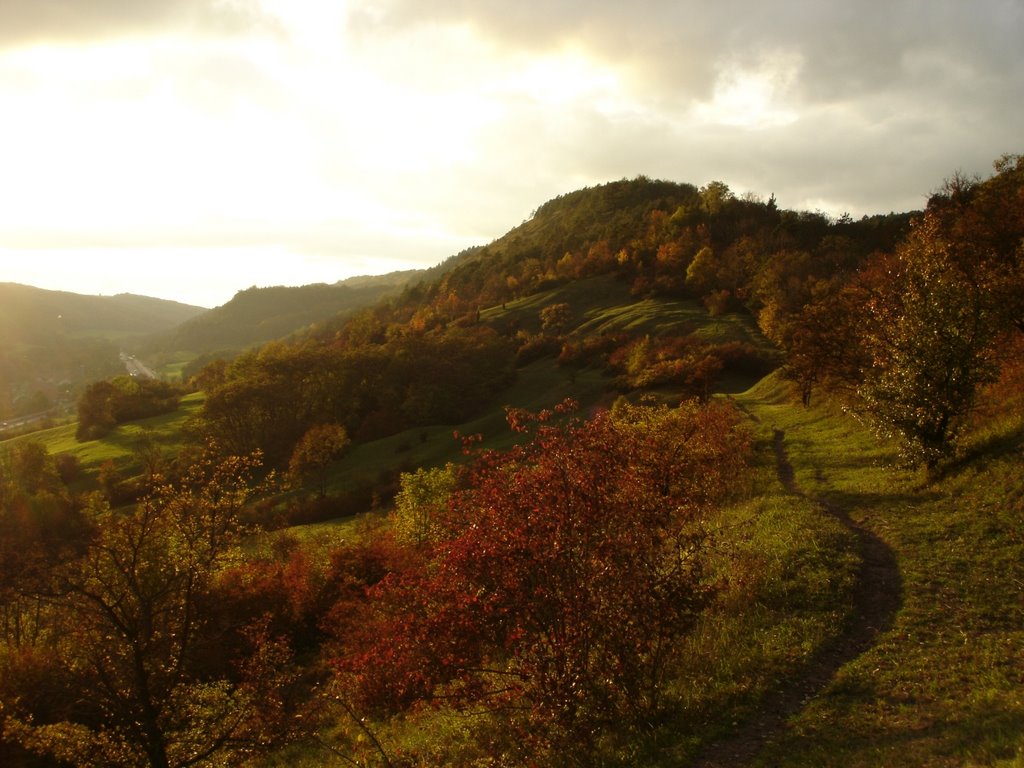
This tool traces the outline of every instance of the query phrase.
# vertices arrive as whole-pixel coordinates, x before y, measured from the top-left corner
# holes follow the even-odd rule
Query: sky
[[[0,280],[82,293],[136,293],[215,307],[249,286],[303,284],[433,265],[464,248],[489,242],[529,217],[544,201],[577,188],[641,175],[701,185],[720,179],[739,194],[775,195],[780,207],[856,216],[922,208],[929,194],[956,172],[986,177],[1001,154],[1024,152],[1024,0],[715,0],[187,0],[0,0]]]

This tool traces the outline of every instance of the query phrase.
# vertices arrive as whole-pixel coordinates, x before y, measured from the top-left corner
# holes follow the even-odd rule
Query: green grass
[[[576,372],[559,367],[553,359],[547,358],[533,363],[519,370],[515,383],[499,394],[483,416],[465,423],[454,425],[435,425],[407,430],[385,438],[358,445],[348,455],[333,466],[328,481],[328,492],[336,493],[357,484],[376,479],[384,473],[395,470],[410,471],[418,467],[440,466],[450,461],[463,460],[461,443],[452,437],[455,430],[464,435],[483,434],[485,447],[506,448],[517,438],[509,429],[505,417],[505,405],[535,411],[555,406],[567,397],[576,398],[584,412],[605,398],[607,379],[598,371],[588,370]]]
[[[193,352],[177,352],[160,362],[157,372],[163,380],[167,381],[178,382],[182,381],[184,369],[189,365],[196,356]]]
[[[703,341],[718,344],[734,341],[747,342],[764,351],[773,351],[772,345],[762,336],[751,316],[735,313],[712,317],[699,301],[662,298],[637,299],[629,294],[629,286],[611,276],[600,276],[573,282],[486,310],[481,313],[481,320],[495,323],[514,322],[520,327],[533,332],[540,331],[539,313],[544,307],[563,302],[569,304],[574,321],[574,335],[585,336],[616,332],[654,335],[683,335],[692,333]]]
[[[1024,765],[1024,481],[1019,417],[989,423],[969,440],[963,452],[974,460],[953,468],[937,483],[925,484],[923,476],[891,469],[892,454],[850,419],[826,408],[805,410],[780,402],[770,404],[754,395],[739,399],[762,422],[784,430],[798,483],[848,510],[853,519],[885,540],[895,553],[902,581],[903,602],[892,626],[871,649],[840,670],[828,688],[793,719],[782,738],[761,755],[758,766],[903,766]]]
[[[460,445],[452,437],[454,430],[464,435],[482,434],[485,447],[508,448],[517,438],[508,429],[505,419],[505,405],[535,411],[550,408],[570,396],[579,402],[584,413],[600,403],[610,405],[616,394],[609,391],[610,380],[596,369],[577,370],[559,366],[553,358],[544,358],[519,369],[515,383],[498,395],[482,417],[463,424],[420,427],[357,446],[331,469],[327,491],[336,493],[360,483],[370,482],[390,471],[442,465],[462,458]],[[771,349],[750,318],[739,315],[710,316],[698,302],[663,299],[636,300],[630,296],[628,286],[607,275],[574,282],[482,311],[482,320],[497,323],[513,321],[525,329],[539,331],[539,311],[555,302],[569,302],[580,325],[576,333],[597,334],[608,331],[625,331],[655,334],[692,332],[709,342],[745,341],[763,349]],[[739,392],[752,384],[749,376],[731,375],[717,387],[721,392]],[[666,401],[678,403],[679,391],[664,392]]]
[[[772,693],[796,680],[844,631],[852,615],[859,558],[857,536],[822,508],[821,500],[849,514],[853,521],[884,540],[896,555],[903,599],[891,624],[867,651],[838,669],[826,687],[806,703],[751,763],[760,766],[1024,766],[1024,440],[1024,416],[1010,408],[975,425],[960,455],[939,480],[929,484],[924,474],[895,468],[895,452],[849,416],[828,403],[805,410],[795,402],[786,383],[773,374],[733,400],[749,417],[758,442],[757,460],[740,498],[707,522],[713,534],[708,576],[721,586],[715,601],[683,644],[682,660],[669,693],[675,712],[651,732],[610,741],[606,765],[664,767],[690,764],[704,745],[729,737],[736,725],[755,715]],[[469,732],[470,726],[495,727],[493,722],[432,708],[373,727],[391,752],[421,755],[422,764],[468,765],[479,756]],[[534,406],[558,387],[550,369],[536,363],[519,385],[524,405]],[[788,492],[777,477],[771,439],[780,430],[800,494]],[[296,746],[272,764],[327,765],[328,753]],[[333,738],[346,743],[341,719]],[[357,755],[361,746],[350,740],[346,749]]]
[[[686,301],[657,298],[638,301],[625,305],[587,312],[587,321],[579,327],[578,332],[587,335],[621,331],[658,336],[691,333],[706,342],[718,344],[734,341],[748,342],[757,346],[765,345],[765,341],[749,317],[733,313],[712,317],[699,302],[691,300]]]
[[[717,600],[702,618],[694,632],[683,640],[683,662],[671,690],[679,709],[670,723],[646,743],[634,744],[620,750],[619,765],[669,766],[684,765],[693,760],[704,745],[727,735],[736,724],[755,714],[763,699],[783,682],[800,674],[804,666],[840,635],[852,609],[852,597],[858,563],[855,538],[811,501],[767,486],[754,498],[726,509],[713,525],[716,545],[712,558],[713,575],[723,586]],[[767,483],[768,469],[762,469],[762,480]]]
[[[690,761],[702,745],[756,709],[759,702],[780,681],[798,673],[804,664],[840,633],[852,608],[852,591],[858,563],[855,537],[811,500],[788,493],[777,480],[769,426],[754,423],[758,441],[755,467],[739,490],[738,499],[707,521],[711,541],[708,579],[720,586],[715,600],[684,645],[681,663],[668,695],[674,702],[674,714],[658,729],[641,737],[631,733],[619,743],[609,743],[607,765],[676,766]],[[442,709],[427,709],[375,727],[381,740],[396,753],[419,755],[418,765],[468,765],[480,757],[469,731],[500,727],[485,717],[469,717]],[[551,393],[544,385],[554,386],[543,367],[537,363],[519,392],[530,406]],[[331,765],[325,752],[294,747],[270,765]],[[349,743],[348,749],[359,752],[359,743]]]
[[[326,563],[331,552],[344,544],[354,544],[376,535],[386,523],[386,516],[380,512],[368,512],[363,514],[316,523],[294,525],[286,528],[258,533],[248,538],[243,549],[246,555],[252,557],[271,557],[274,542],[282,537],[293,537],[298,543],[315,562]]]
[[[1024,766],[1024,422],[1019,401],[998,404],[973,423],[959,458],[931,483],[922,473],[894,469],[895,453],[854,420],[829,403],[802,409],[779,377],[774,374],[732,399],[748,416],[759,443],[758,459],[744,496],[708,522],[713,533],[710,575],[722,586],[713,605],[684,643],[683,659],[670,692],[677,713],[651,733],[612,745],[608,765],[686,765],[709,741],[727,737],[734,724],[749,717],[772,691],[797,676],[842,630],[850,616],[857,558],[856,537],[815,502],[823,499],[884,540],[895,554],[902,583],[902,603],[891,625],[866,652],[840,669],[825,689],[792,718],[780,736],[757,756],[759,766]],[[334,467],[329,490],[338,491],[393,470],[442,464],[462,456],[451,432],[483,433],[490,447],[506,447],[514,438],[504,423],[503,404],[537,411],[574,395],[586,411],[607,398],[607,381],[598,371],[568,371],[547,358],[526,366],[483,418],[462,425],[433,425],[359,446]],[[176,413],[121,426],[104,440],[77,443],[73,423],[7,441],[40,440],[51,452],[76,454],[87,473],[109,459],[131,472],[135,442],[146,431],[170,452],[181,447],[180,426],[202,406],[202,394],[188,395]],[[427,712],[379,728],[387,745],[453,763],[472,753],[466,718],[443,711]],[[641,302],[619,305],[621,287],[610,280],[591,285],[603,306],[592,305],[594,327],[668,327],[642,324],[671,311]],[[287,529],[306,547],[321,552],[374,532],[382,517],[377,513]],[[776,477],[770,440],[780,430],[801,496],[787,492]],[[558,288],[546,297],[508,304],[508,311],[530,313],[569,294]],[[325,753],[302,757],[300,748],[291,764],[324,765]],[[743,330],[727,317],[715,319],[723,336]],[[678,301],[674,323],[683,324],[694,309]],[[277,533],[253,540],[251,551],[260,551]]]
[[[145,434],[151,436],[161,448],[169,454],[177,453],[182,447],[182,429],[184,422],[201,408],[205,395],[201,392],[187,395],[182,398],[179,408],[174,412],[117,426],[110,434],[98,440],[79,442],[75,437],[77,422],[36,432],[4,442],[0,446],[13,445],[21,441],[33,441],[42,443],[52,455],[66,453],[77,457],[84,472],[94,475],[105,461],[113,461],[120,471],[130,475],[141,470],[134,452],[139,439]]]
[[[481,312],[481,321],[499,324],[513,322],[519,327],[534,332],[540,331],[539,313],[543,308],[557,303],[568,303],[575,323],[584,322],[586,318],[608,309],[634,303],[635,299],[630,296],[628,285],[609,276],[601,276],[571,282],[512,301],[486,309]]]

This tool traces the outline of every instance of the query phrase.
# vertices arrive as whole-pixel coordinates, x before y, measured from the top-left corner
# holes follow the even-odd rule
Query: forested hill
[[[911,214],[833,220],[823,214],[784,211],[770,198],[736,197],[725,184],[714,182],[703,187],[639,178],[579,190],[543,204],[530,219],[495,241],[452,257],[394,296],[349,315],[320,323],[288,344],[274,344],[202,371],[194,383],[209,395],[196,427],[239,453],[258,449],[273,462],[285,462],[304,433],[315,424],[340,424],[358,443],[421,426],[462,423],[487,413],[499,413],[522,377],[550,389],[555,400],[563,380],[592,382],[588,404],[613,401],[619,394],[648,393],[675,400],[745,387],[779,363],[775,342],[783,319],[805,304],[809,295],[853,272],[876,250],[890,250],[908,229]],[[248,294],[236,296],[237,309],[247,306]]]
[[[834,220],[819,212],[802,212],[779,209],[773,197],[735,196],[726,184],[714,181],[704,187],[638,177],[571,192],[542,204],[530,219],[488,245],[466,251],[431,271],[430,278],[407,292],[405,309],[421,310],[424,302],[461,311],[498,304],[568,281],[598,274],[613,274],[628,283],[634,297],[665,296],[700,299],[714,309],[757,312],[763,304],[765,267],[795,255],[806,261],[803,272],[829,277],[840,271],[852,269],[872,252],[890,249],[907,232],[913,212]]]
[[[199,354],[222,350],[237,350],[287,336],[310,325],[372,304],[389,294],[399,291],[410,279],[419,274],[418,269],[377,276],[355,277],[332,284],[315,284],[296,287],[253,287],[240,291],[227,303],[189,320],[171,332],[159,336],[150,346],[165,352],[186,351]]]
[[[0,333],[9,344],[40,341],[58,335],[77,337],[108,337],[139,336],[166,330],[205,312],[203,308],[165,300],[129,294],[98,296],[48,290],[12,283],[0,283]]]
[[[1024,155],[1006,155],[988,180],[950,179],[919,214],[853,218],[783,210],[770,198],[738,197],[718,181],[699,188],[639,178],[564,195],[495,242],[457,255],[396,294],[301,333],[210,362],[178,388],[123,376],[91,386],[79,401],[79,422],[2,446],[0,461],[0,765],[172,765],[204,755],[212,762],[264,765],[484,765],[589,766],[762,765],[1009,765],[1020,753],[1024,487]]]

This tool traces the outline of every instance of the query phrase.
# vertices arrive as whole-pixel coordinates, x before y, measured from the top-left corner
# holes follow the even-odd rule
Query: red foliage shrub
[[[676,409],[627,406],[589,421],[558,421],[558,413],[509,412],[512,429],[532,432],[532,441],[503,453],[483,452],[464,473],[451,503],[450,518],[464,522],[423,567],[386,577],[371,590],[372,606],[351,654],[336,661],[338,671],[361,706],[386,713],[439,697],[459,705],[482,704],[510,710],[538,745],[571,744],[585,750],[602,726],[645,719],[658,710],[662,685],[678,638],[692,625],[710,591],[702,581],[702,513],[724,494],[746,456],[748,442],[730,406],[688,403]]]

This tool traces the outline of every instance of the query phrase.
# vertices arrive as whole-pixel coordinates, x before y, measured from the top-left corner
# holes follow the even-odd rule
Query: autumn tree
[[[443,536],[445,513],[456,485],[456,468],[451,463],[444,467],[422,468],[410,473],[403,473],[400,478],[400,488],[395,499],[394,526],[399,541],[417,546],[435,542]]]
[[[194,465],[178,485],[160,487],[132,512],[117,513],[97,508],[98,532],[82,558],[55,572],[50,597],[55,610],[65,616],[67,639],[58,647],[59,661],[70,678],[84,678],[90,689],[80,694],[89,705],[74,719],[57,722],[35,722],[30,711],[7,722],[7,734],[31,750],[73,765],[150,766],[158,767],[199,765],[265,748],[280,725],[279,686],[287,669],[287,650],[254,626],[248,661],[235,671],[204,669],[204,649],[217,643],[209,597],[214,577],[237,550],[242,530],[238,515],[252,492],[251,482],[259,464],[255,457],[233,457],[221,460],[206,459]]]
[[[984,274],[974,270],[977,266],[961,259],[955,242],[946,237],[940,216],[931,211],[918,221],[865,306],[870,318],[865,344],[870,360],[859,394],[879,434],[900,440],[902,456],[911,463],[925,463],[930,469],[951,453],[964,421],[973,406],[979,385],[994,378],[998,370],[994,346],[1001,329]]]
[[[326,496],[327,469],[330,464],[341,456],[351,442],[344,427],[338,424],[320,424],[310,427],[296,445],[289,462],[288,473],[293,482],[299,483],[305,478],[312,476],[316,479],[320,497]]]
[[[955,175],[930,201],[925,215],[917,222],[884,275],[878,275],[867,307],[871,316],[865,343],[872,360],[859,393],[880,433],[899,438],[905,459],[933,467],[954,450],[957,437],[974,403],[979,386],[996,378],[1007,338],[1024,328],[1024,157],[1007,155],[996,162],[996,175],[984,182]]]
[[[362,706],[393,709],[438,696],[458,705],[500,711],[511,739],[490,750],[571,751],[582,757],[592,753],[603,730],[647,723],[658,712],[679,639],[692,625],[709,595],[702,568],[706,538],[700,521],[724,492],[746,458],[747,438],[736,428],[738,419],[730,406],[692,403],[676,409],[626,406],[588,421],[558,422],[558,413],[509,412],[512,427],[532,433],[531,441],[504,453],[484,452],[461,478],[448,509],[450,537],[435,544],[435,560],[420,573],[387,579],[376,589],[379,618],[366,627],[367,649],[338,662]]]
[[[862,335],[863,326],[862,317],[866,296],[859,282],[844,284],[838,281],[821,281],[814,286],[811,299],[803,306],[774,325],[772,339],[781,346],[785,353],[782,375],[797,385],[804,406],[810,406],[813,389],[826,382],[835,390],[849,391],[860,384],[863,371],[869,365]]]
[[[96,439],[108,433],[118,424],[176,410],[179,401],[178,392],[170,385],[164,382],[151,380],[141,380],[133,377],[122,376],[106,381],[99,381],[88,386],[78,402],[78,425],[75,437],[80,441]]]
[[[81,441],[99,438],[113,430],[117,423],[113,407],[113,401],[116,396],[116,388],[109,381],[100,381],[90,385],[79,399],[77,407],[78,424],[76,434],[76,438]]]
[[[541,322],[542,331],[554,335],[561,335],[568,329],[572,319],[572,313],[570,305],[564,302],[560,302],[545,307],[540,311],[539,315]]]
[[[985,286],[994,311],[1006,325],[1024,332],[1024,155],[1005,155],[994,163],[996,174],[983,181],[955,175],[929,200],[928,212],[942,236],[951,246],[952,256],[965,273]]]
[[[92,533],[92,528],[80,502],[69,491],[58,473],[56,463],[40,442],[28,440],[0,450],[0,649],[17,649],[46,633],[50,627],[49,618],[42,609],[37,593],[51,567],[80,555]]]

